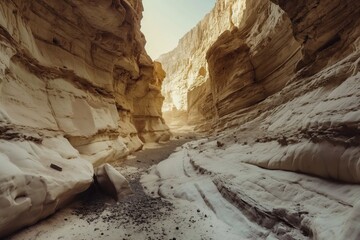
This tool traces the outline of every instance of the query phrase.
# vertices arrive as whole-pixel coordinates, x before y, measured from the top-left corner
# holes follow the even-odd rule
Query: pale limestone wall
[[[247,153],[238,155],[239,160],[266,168],[302,172],[326,178],[355,183],[360,183],[360,151],[359,128],[360,121],[359,68],[360,56],[359,3],[347,1],[301,1],[295,4],[288,1],[258,1],[242,0],[237,2],[218,0],[214,10],[181,40],[177,48],[160,58],[168,75],[164,82],[163,92],[168,111],[173,107],[186,111],[187,123],[198,125],[200,129],[213,131],[221,136],[226,136],[226,132],[233,134],[235,140],[245,145],[238,147]],[[230,3],[241,6],[237,23],[229,20]]]
[[[206,58],[206,53],[208,49],[215,41],[222,32],[240,24],[242,17],[242,12],[245,7],[245,1],[239,0],[228,0],[226,1],[218,1],[212,11],[179,41],[179,45],[172,51],[163,55],[158,59],[162,64],[167,75],[163,83],[162,92],[165,97],[163,108],[164,115],[169,124],[180,118],[188,121],[189,124],[202,124],[204,119],[211,118],[212,113],[207,110],[211,109],[210,105],[204,108],[198,107],[194,108],[189,105],[199,105],[208,104],[207,97],[210,93],[203,84],[208,81],[208,70]],[[200,89],[202,95],[191,95],[191,92],[197,93]],[[194,111],[187,115],[187,111]],[[193,91],[196,87],[198,90]]]
[[[145,40],[140,30],[142,7],[141,1],[117,1],[103,0],[99,1],[16,0],[0,2],[0,158],[1,162],[0,177],[0,237],[5,235],[21,227],[31,224],[51,214],[75,195],[85,190],[92,183],[93,167],[105,162],[117,160],[142,147],[144,141],[166,140],[171,135],[162,119],[161,108],[163,98],[160,93],[161,82],[152,61],[144,50]],[[140,114],[146,127],[141,129],[136,123]],[[55,164],[61,167],[62,171],[51,169],[49,164]]]

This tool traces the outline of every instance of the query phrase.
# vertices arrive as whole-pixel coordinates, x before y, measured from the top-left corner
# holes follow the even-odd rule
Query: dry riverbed
[[[69,206],[37,224],[21,231],[8,238],[14,240],[27,239],[31,240],[52,239],[174,239],[219,239],[226,235],[231,237],[230,229],[227,225],[217,219],[214,213],[203,207],[195,204],[191,204],[187,201],[178,199],[164,199],[156,195],[146,194],[140,182],[141,175],[150,167],[165,159],[183,144],[195,137],[189,136],[179,136],[167,143],[146,145],[144,150],[136,153],[123,162],[113,164],[129,181],[134,193],[118,202],[115,201],[93,188],[82,195],[79,199]]]

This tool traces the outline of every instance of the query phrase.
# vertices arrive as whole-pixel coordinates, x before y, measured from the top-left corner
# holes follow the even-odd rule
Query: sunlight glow
[[[146,49],[148,53],[153,59],[157,59],[162,54],[170,51],[176,47],[180,38],[193,28],[214,6],[216,0],[143,0],[144,10],[143,14],[142,27],[141,29],[147,39]]]

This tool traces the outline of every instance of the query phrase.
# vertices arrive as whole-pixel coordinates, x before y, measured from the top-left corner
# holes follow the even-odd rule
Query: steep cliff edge
[[[181,97],[188,100],[181,109],[187,109],[187,119],[199,119],[206,120],[205,125],[199,121],[192,122],[206,130],[215,129],[219,133],[229,130],[239,142],[249,144],[255,149],[239,160],[266,168],[295,171],[355,183],[360,183],[360,171],[358,166],[360,157],[359,126],[359,63],[359,3],[335,1],[319,1],[314,2],[304,1],[299,4],[292,4],[287,1],[238,1],[236,6],[241,6],[241,18],[237,24],[227,18],[216,18],[204,25],[200,24],[184,37],[177,48],[160,59],[164,64],[164,68],[169,69],[168,76],[176,76],[165,80],[164,95],[170,92],[166,87],[179,79],[190,82],[193,87],[189,87]],[[216,35],[213,26],[220,26],[232,28],[222,33],[211,46],[206,47],[186,48],[182,42],[196,42],[203,39],[201,33],[193,36],[193,32],[202,33],[212,32],[211,39]],[[230,2],[218,0],[214,10],[204,19],[208,21],[216,12],[219,16],[228,15],[232,7],[219,8],[226,5]],[[202,64],[206,70],[201,78],[194,78],[199,71],[192,68]],[[207,66],[203,55],[206,51]],[[182,67],[182,59],[188,59]],[[171,64],[170,59],[179,60]]]
[[[81,0],[71,1],[40,0],[32,1],[15,0],[0,2],[0,157],[1,161],[0,178],[0,237],[26,225],[32,224],[52,213],[76,194],[86,189],[92,181],[93,167],[107,161],[119,159],[140,148],[144,141],[156,141],[170,137],[168,130],[162,119],[161,112],[162,97],[159,90],[163,76],[158,65],[154,65],[144,50],[145,40],[139,29],[142,10],[142,2],[124,0],[112,1],[106,0],[91,2]]]

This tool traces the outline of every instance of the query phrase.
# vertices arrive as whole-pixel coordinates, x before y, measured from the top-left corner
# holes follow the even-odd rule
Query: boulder
[[[95,169],[95,173],[96,181],[102,190],[106,193],[110,195],[116,200],[118,201],[124,197],[133,193],[132,192],[130,185],[126,178],[113,167],[109,164],[104,164]]]

